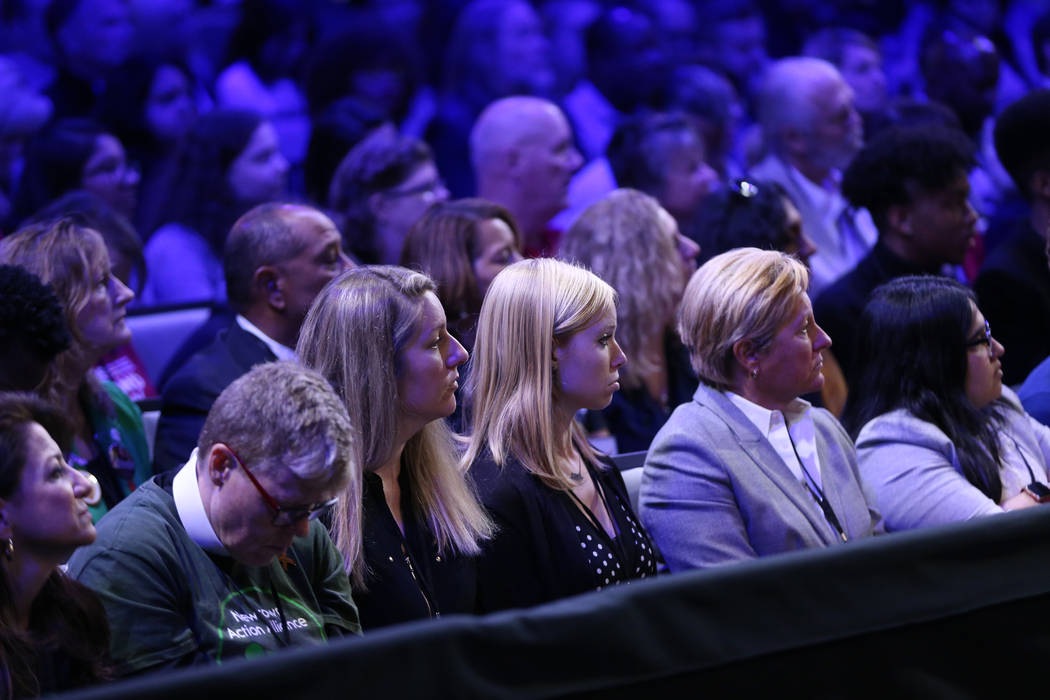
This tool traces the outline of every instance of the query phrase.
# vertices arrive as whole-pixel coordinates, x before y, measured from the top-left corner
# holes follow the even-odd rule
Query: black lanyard
[[[798,452],[785,419],[785,429],[794,453],[804,475],[804,484],[821,509],[827,521],[835,530],[843,542],[848,542],[848,537],[821,488],[811,476]]]

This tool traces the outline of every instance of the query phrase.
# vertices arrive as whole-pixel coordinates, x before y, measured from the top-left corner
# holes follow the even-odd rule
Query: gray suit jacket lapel
[[[798,481],[768,440],[746,416],[727,398],[718,391],[701,384],[696,393],[696,399],[719,414],[736,437],[742,450],[754,463],[777,487],[792,505],[802,513],[823,542],[833,545],[837,540],[821,509],[807,489]],[[828,464],[828,457],[822,443],[818,440],[822,465]],[[831,501],[833,509],[837,499],[837,492],[836,499]],[[825,471],[821,471],[823,482]],[[836,508],[837,515],[841,509]]]

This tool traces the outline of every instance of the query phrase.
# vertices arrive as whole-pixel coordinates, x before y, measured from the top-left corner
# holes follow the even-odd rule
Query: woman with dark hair
[[[843,421],[855,438],[859,463],[889,530],[901,530],[961,520],[1032,506],[1050,499],[1050,430],[1027,415],[1013,392],[1002,386],[1002,346],[993,337],[971,291],[951,279],[933,276],[910,276],[893,280],[876,289],[861,316],[858,332],[860,378],[849,396]]]
[[[494,277],[508,265],[521,259],[521,237],[517,225],[509,211],[495,203],[480,199],[464,199],[433,204],[408,232],[401,256],[401,265],[421,270],[437,283],[438,296],[444,309],[450,331],[468,350],[472,349],[478,316],[485,293]]]
[[[97,196],[130,220],[135,214],[139,181],[139,173],[128,165],[126,154],[120,141],[96,122],[86,119],[61,119],[36,135],[28,145],[11,223],[16,225],[62,195],[72,190],[85,190]]]
[[[85,498],[96,520],[153,474],[140,411],[121,389],[111,382],[99,382],[92,369],[107,352],[130,341],[130,332],[125,322],[126,306],[135,295],[111,273],[110,259],[101,236],[92,229],[79,226],[68,218],[27,226],[0,241],[0,262],[23,266],[52,286],[64,309],[66,323],[73,337],[72,347],[55,358],[36,392],[61,409],[74,428],[67,460],[93,483],[93,493]]]
[[[707,196],[697,219],[687,232],[701,247],[701,263],[715,256],[735,248],[750,247],[766,250],[776,250],[794,255],[806,266],[817,249],[802,229],[800,214],[788,195],[779,184],[773,182],[737,180]]]
[[[429,147],[420,140],[401,135],[391,124],[383,124],[371,132],[349,151],[336,170],[329,189],[328,205],[335,213],[346,241],[346,248],[362,263],[392,265],[398,264],[407,232],[431,204],[448,200],[449,193],[435,165]]]
[[[138,57],[125,62],[107,81],[105,90],[99,98],[98,117],[123,143],[130,159],[138,164],[141,173],[140,194],[134,222],[138,231],[151,232],[165,222],[158,220],[174,179],[178,148],[184,140],[196,116],[191,72],[180,60],[172,58],[158,59]]]
[[[190,133],[169,204],[168,222],[153,234],[145,248],[148,276],[142,304],[165,304],[194,301],[224,301],[226,296],[221,258],[225,239],[232,225],[239,216],[255,205],[284,198],[288,160],[281,155],[274,127],[255,112],[238,110],[217,110],[199,117]]]
[[[61,691],[105,679],[110,676],[108,667],[109,629],[105,612],[95,595],[84,586],[68,578],[59,568],[77,547],[94,542],[96,533],[86,501],[93,487],[81,473],[65,464],[59,444],[66,444],[70,431],[60,412],[32,394],[0,393],[0,545],[4,554],[0,559],[0,696],[20,698]]]

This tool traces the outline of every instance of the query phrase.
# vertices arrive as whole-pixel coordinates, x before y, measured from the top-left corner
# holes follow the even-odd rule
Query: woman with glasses
[[[970,290],[945,277],[909,276],[886,283],[875,290],[860,319],[858,337],[860,375],[856,389],[851,391],[843,421],[855,437],[862,475],[871,488],[888,530],[902,530],[967,519],[1035,505],[1050,498],[1050,430],[1026,414],[1012,390],[1002,386],[1002,345],[995,340]]]
[[[346,154],[333,176],[329,191],[329,207],[337,216],[337,223],[344,234],[348,251],[364,264],[397,265],[401,259],[403,245],[410,228],[433,203],[446,201],[450,195],[436,168],[430,148],[420,140],[400,135],[392,125],[384,124],[374,130]]]
[[[455,411],[459,369],[468,353],[450,333],[431,278],[393,265],[353,269],[331,281],[318,295],[303,325],[297,349],[301,362],[325,375],[344,402],[356,432],[354,438],[355,462],[363,467],[363,499],[343,499],[331,522],[334,539],[346,562],[364,629],[455,613],[475,612],[476,572],[474,558],[493,528],[457,465],[452,435],[444,419]]]
[[[826,547],[869,536],[881,530],[880,520],[861,481],[853,444],[830,412],[812,406],[798,397],[819,390],[824,383],[822,351],[832,343],[815,321],[807,294],[808,270],[796,259],[781,252],[742,248],[714,257],[695,273],[686,288],[679,317],[679,330],[701,382],[692,400],[678,407],[657,435],[647,455],[640,492],[641,516],[672,571],[701,568],[807,548]]]

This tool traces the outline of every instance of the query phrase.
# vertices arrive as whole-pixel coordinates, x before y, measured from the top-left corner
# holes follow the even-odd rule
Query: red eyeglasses
[[[286,527],[305,520],[313,520],[317,518],[324,512],[338,503],[338,496],[325,502],[299,506],[287,507],[280,506],[277,502],[260,483],[248,468],[245,462],[241,460],[234,450],[227,445],[226,448],[230,453],[249,479],[273,514],[272,525],[279,527]]]

